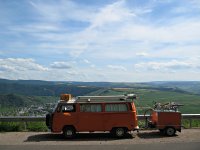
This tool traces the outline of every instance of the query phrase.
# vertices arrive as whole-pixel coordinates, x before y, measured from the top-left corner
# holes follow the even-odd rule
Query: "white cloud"
[[[199,0],[191,0],[192,2],[182,1],[184,2],[164,1],[149,1],[145,4],[140,2],[131,2],[124,0],[109,2],[105,2],[99,6],[83,2],[79,3],[71,0],[65,1],[49,1],[48,3],[40,1],[30,1],[30,10],[26,15],[29,19],[21,21],[20,25],[12,17],[6,16],[9,25],[0,24],[2,26],[0,42],[4,50],[0,51],[0,55],[4,57],[11,56],[35,57],[39,57],[45,65],[47,62],[54,61],[46,67],[40,64],[33,59],[23,59],[21,60],[12,58],[0,60],[0,77],[8,75],[12,78],[24,78],[28,79],[33,77],[33,72],[37,70],[37,73],[34,78],[53,80],[85,80],[89,81],[93,80],[104,80],[108,81],[113,79],[115,81],[128,80],[151,80],[156,79],[162,76],[162,80],[169,77],[161,74],[164,72],[183,72],[189,77],[192,75],[188,73],[194,71],[199,72],[199,62],[196,56],[200,56],[200,29],[200,18],[198,6],[191,5]],[[69,60],[74,60],[81,64],[62,61],[64,56],[68,56]],[[131,64],[135,64],[135,68],[143,73],[135,73],[134,70],[128,70]],[[10,9],[11,14],[20,9],[19,5],[15,5],[19,7]],[[22,2],[22,7],[27,7],[27,2],[24,6]],[[118,65],[106,65],[104,64],[120,64]],[[46,61],[43,57],[51,59]],[[154,71],[158,74],[153,75]],[[21,9],[23,13],[27,12]],[[101,79],[101,71],[103,75]],[[143,75],[144,70],[146,75]],[[7,10],[5,5],[5,11]]]
[[[47,71],[48,69],[48,68],[36,63],[35,60],[31,59],[21,58],[8,58],[4,59],[0,59],[0,70],[7,71],[17,71],[15,72],[22,71]]]
[[[39,1],[35,2],[36,1],[30,1],[30,5],[36,10],[39,15],[42,15],[39,17],[43,17],[40,19],[43,20],[53,22],[61,22],[67,20],[72,20],[83,21],[90,20],[91,17],[93,13],[92,14],[93,9],[90,8],[85,5],[83,6],[79,5],[73,1],[69,0],[65,1],[50,1],[47,3],[43,1]]]
[[[194,58],[198,56],[200,56],[200,45],[196,44],[198,45],[192,44],[193,45],[187,44],[189,45],[185,44],[179,44],[181,45],[177,44],[178,45],[171,44],[173,45],[165,45],[157,51],[151,51],[151,57],[155,58],[153,59],[162,58],[170,58],[183,59]]]
[[[197,56],[197,58],[193,58],[186,60],[173,60],[169,61],[155,62],[155,61],[139,63],[134,65],[135,69],[138,71],[147,71],[166,72],[173,72],[190,71],[199,71],[200,65],[199,66],[200,61]]]
[[[130,17],[134,17],[136,15],[130,11],[130,10],[125,7],[125,3],[126,4],[124,0],[120,0],[122,1],[118,1],[112,4],[110,4],[106,6],[101,9],[100,10],[97,14],[95,14],[91,21],[91,25],[90,28],[92,29],[96,27],[100,27],[108,23],[119,22],[126,19]]]
[[[41,79],[45,80],[47,79],[46,74],[49,70],[48,68],[35,62],[35,60],[34,59],[24,58],[8,58],[4,59],[0,59],[0,78],[13,79],[35,79],[39,80]]]
[[[127,71],[127,70],[124,66],[118,65],[107,65],[107,67],[114,70],[118,70]]]
[[[53,62],[50,66],[55,69],[71,69],[73,67],[72,62]]]
[[[131,40],[148,41],[153,43],[151,44],[162,43],[167,43],[171,42],[171,43],[191,42],[198,41],[198,40],[200,36],[200,31],[198,30],[200,25],[200,21],[199,20],[191,19],[187,21],[179,20],[176,22],[174,22],[170,25],[166,25],[156,26],[149,24],[141,24],[137,25],[131,22],[127,23],[127,25],[120,29],[119,33],[121,40],[124,39]]]
[[[152,9],[156,5],[151,3],[151,5],[147,7],[134,7],[132,8],[127,6],[127,1],[121,0],[104,6],[100,8],[90,8],[72,1],[60,1],[57,3],[49,2],[51,3],[44,3],[40,1],[35,2],[31,0],[30,4],[37,10],[40,15],[44,17],[43,23],[39,23],[28,25],[20,30],[33,30],[32,36],[36,37],[36,39],[48,42],[37,44],[40,48],[52,48],[58,50],[62,53],[68,54],[72,57],[77,58],[90,50],[90,55],[98,57],[116,59],[120,58],[123,59],[129,59],[144,52],[138,52],[137,47],[142,50],[153,49],[159,44],[164,43],[174,43],[174,47],[176,47],[178,43],[197,42],[200,37],[200,31],[199,29],[200,23],[198,18],[192,17],[188,19],[176,17],[172,17],[167,24],[157,24],[151,21],[147,21],[142,17],[147,13],[152,13]],[[88,23],[88,25],[75,32],[69,32],[67,24],[62,25],[63,20],[69,21],[74,20]],[[121,43],[121,48],[116,49],[118,43]],[[150,44],[141,46],[144,42],[149,42]],[[52,23],[47,20],[50,16],[50,20],[54,20]],[[106,51],[105,53],[106,57],[102,51]],[[132,53],[130,55],[124,55]],[[69,14],[69,9],[71,13]],[[117,55],[117,57],[113,56]]]
[[[86,63],[86,64],[90,64],[91,62],[89,60],[85,59],[82,61]]]
[[[95,68],[96,66],[93,64],[90,65],[91,68]]]
[[[137,55],[135,56],[145,57],[149,55],[148,53],[144,52],[139,52],[135,54]]]
[[[59,26],[55,24],[41,23],[34,23],[36,24],[32,24],[17,26],[11,26],[10,25],[9,30],[18,32],[31,33],[41,33],[45,34],[44,33],[60,31]]]
[[[148,22],[143,20],[142,16],[138,15],[134,16],[131,10],[127,8],[124,1],[120,1],[107,6],[106,6],[94,15],[98,21],[91,21],[91,26],[80,32],[73,34],[72,39],[79,39],[78,43],[71,42],[70,44],[79,45],[85,45],[85,47],[81,47],[77,50],[73,50],[69,53],[75,54],[78,57],[89,49],[90,50],[90,54],[96,58],[125,59],[129,59],[139,55],[143,56],[149,53],[149,52],[138,51],[138,49],[146,50],[147,49],[151,51],[158,49],[158,45],[162,45],[168,46],[167,43],[172,43],[174,47],[173,49],[178,48],[179,44],[188,43],[198,43],[200,38],[200,29],[199,31],[200,22],[198,18],[192,17],[186,20],[185,18],[174,17],[166,24],[157,24],[153,22]],[[118,13],[122,15],[117,19],[112,19],[112,15],[118,15]],[[105,16],[104,9],[109,12],[107,16],[106,14]],[[161,46],[159,49],[164,50]],[[110,19],[106,19],[106,17],[110,17]],[[111,11],[114,9],[116,11]],[[123,13],[119,11],[125,12]],[[110,26],[110,22],[112,25]],[[131,55],[124,55],[129,54]]]

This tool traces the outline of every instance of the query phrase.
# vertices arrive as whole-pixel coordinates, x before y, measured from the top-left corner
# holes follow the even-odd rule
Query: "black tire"
[[[112,132],[113,133],[115,137],[119,138],[123,138],[127,132],[126,128],[118,127],[119,128],[114,128]]]
[[[168,136],[174,136],[176,132],[176,129],[172,127],[167,127],[165,130],[165,134]]]
[[[72,127],[65,127],[63,130],[63,134],[64,138],[70,139],[75,137],[76,133],[76,130]]]

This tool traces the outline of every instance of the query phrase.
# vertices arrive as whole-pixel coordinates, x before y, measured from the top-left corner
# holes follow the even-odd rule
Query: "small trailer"
[[[168,136],[172,136],[175,135],[176,131],[177,131],[181,132],[181,114],[178,110],[178,106],[179,107],[184,105],[173,103],[175,102],[170,102],[165,104],[157,103],[155,104],[153,109],[149,109],[145,111],[144,115],[146,119],[146,128],[160,129],[159,130],[160,132]],[[150,115],[147,115],[148,114]]]

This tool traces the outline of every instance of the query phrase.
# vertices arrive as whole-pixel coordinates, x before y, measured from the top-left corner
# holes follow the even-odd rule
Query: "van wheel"
[[[165,134],[168,136],[172,136],[175,135],[176,131],[175,128],[171,127],[167,127],[165,130]]]
[[[65,127],[63,130],[63,134],[65,138],[74,138],[76,134],[76,132],[74,128],[72,127]]]
[[[126,129],[124,128],[118,127],[120,128],[115,128],[114,127],[113,132],[115,136],[115,137],[120,138],[124,137],[126,133]]]

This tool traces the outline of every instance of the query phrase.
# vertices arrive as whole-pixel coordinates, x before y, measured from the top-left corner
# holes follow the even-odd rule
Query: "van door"
[[[53,131],[56,132],[61,132],[64,126],[67,125],[71,125],[75,126],[77,123],[77,122],[76,105],[74,104],[62,104],[56,109],[58,110],[54,113],[53,120]]]
[[[91,131],[89,132],[98,131],[104,131],[103,122],[103,121],[102,104],[79,104],[80,108],[80,112],[78,116],[78,130],[81,131]]]
[[[117,127],[125,127],[129,129],[131,128],[131,122],[132,116],[128,106],[126,103],[108,103],[106,104],[105,105],[104,122],[104,126],[106,131],[110,131],[112,128]]]

